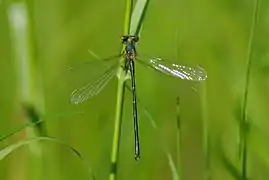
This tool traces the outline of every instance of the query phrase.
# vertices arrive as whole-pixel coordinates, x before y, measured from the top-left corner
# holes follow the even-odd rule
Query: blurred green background
[[[180,111],[182,123],[182,175],[184,180],[204,180],[206,155],[203,151],[203,137],[206,129],[208,130],[209,144],[210,176],[215,180],[235,179],[220,152],[224,153],[230,163],[240,170],[238,155],[238,110],[242,101],[245,85],[245,77],[250,33],[255,0],[151,0],[146,13],[138,46],[138,53],[163,57],[181,64],[200,65],[206,69],[208,76],[207,82],[197,83],[186,82],[162,75],[137,63],[137,92],[140,100],[139,111],[141,146],[141,161],[134,162],[133,143],[133,131],[131,94],[126,90],[125,98],[120,151],[118,169],[118,179],[130,180],[135,179],[172,179],[172,173],[164,149],[167,148],[176,163],[176,97],[180,96]],[[44,111],[46,132],[48,136],[55,137],[66,142],[77,149],[90,164],[98,179],[107,179],[110,171],[110,160],[114,119],[117,82],[116,78],[97,96],[81,105],[72,105],[69,100],[70,92],[77,86],[68,75],[67,68],[75,62],[82,62],[93,58],[86,50],[90,49],[100,56],[105,57],[118,53],[121,47],[120,39],[122,35],[125,9],[125,0],[82,0],[78,1],[64,0],[28,0],[27,5],[33,22],[36,59],[42,67],[39,71],[43,75]],[[248,176],[255,180],[265,180],[269,178],[268,132],[269,98],[268,93],[269,53],[267,49],[269,45],[269,1],[262,0],[260,4],[259,15],[253,40],[251,73],[248,106],[248,115],[251,121],[248,143]],[[18,93],[18,79],[20,75],[16,71],[16,63],[12,46],[11,32],[8,20],[8,9],[13,1],[1,0],[0,5],[0,82],[1,86],[0,95],[0,129],[1,135],[6,135],[25,123],[21,110],[21,103]],[[44,179],[86,179],[87,174],[82,164],[72,152],[65,147],[54,143],[44,142]],[[29,150],[26,146],[15,151],[0,163],[0,177],[4,180],[29,179],[29,173],[37,167],[29,165]],[[1,142],[1,147],[17,142],[26,136],[25,131]],[[147,108],[159,127],[157,133],[153,128],[143,107]],[[78,72],[77,76],[86,81],[91,78],[90,70]],[[83,111],[84,115],[73,115],[56,118],[57,114]],[[178,29],[179,38],[175,37]]]

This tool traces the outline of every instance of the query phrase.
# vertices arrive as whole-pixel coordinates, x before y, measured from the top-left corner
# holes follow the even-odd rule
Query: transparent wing
[[[76,104],[82,103],[89,99],[90,98],[96,95],[103,90],[103,89],[115,75],[117,71],[117,65],[113,65],[115,66],[110,67],[97,79],[92,83],[89,83],[79,88],[74,89],[72,93],[71,94],[71,103]]]
[[[82,103],[89,99],[90,98],[98,94],[108,83],[114,76],[117,71],[118,63],[118,62],[120,55],[116,55],[102,60],[89,61],[77,63],[79,62],[77,62],[72,66],[68,68],[68,79],[71,83],[71,87],[79,87],[72,90],[70,95],[70,99],[71,103],[76,104]]]
[[[82,79],[82,77],[89,77],[89,75],[93,76],[97,75],[104,71],[104,69],[105,69],[116,63],[117,63],[118,59],[121,55],[115,55],[107,58],[96,60],[79,62],[77,61],[73,63],[72,63],[71,67],[70,64],[67,69],[68,72],[71,76],[73,78],[77,76],[78,76],[78,79]]]
[[[150,60],[146,60],[145,62],[145,58],[138,57],[137,60],[143,64],[149,67],[153,68],[158,71],[167,75],[168,75],[180,78],[184,80],[195,81],[204,81],[207,77],[207,72],[202,68],[198,66],[196,67],[192,67],[181,65],[176,64],[172,62],[165,60],[161,58],[146,58]]]

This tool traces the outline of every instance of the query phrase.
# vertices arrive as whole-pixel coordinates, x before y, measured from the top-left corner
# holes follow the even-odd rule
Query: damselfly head
[[[134,42],[138,42],[139,41],[139,37],[137,36],[133,36],[131,37]]]
[[[138,36],[134,36],[128,35],[126,36],[122,36],[122,43],[124,44],[131,43],[135,43],[139,41],[139,37]]]
[[[126,44],[129,37],[127,36],[122,36],[121,40],[122,38],[122,43],[125,44]]]

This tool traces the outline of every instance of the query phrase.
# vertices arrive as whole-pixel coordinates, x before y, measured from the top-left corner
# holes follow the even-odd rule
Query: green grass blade
[[[30,41],[31,37],[30,36],[30,32],[28,12],[27,6],[23,3],[14,3],[9,6],[8,10],[9,24],[10,26],[12,45],[14,53],[14,57],[16,64],[16,68],[18,73],[17,78],[18,76],[18,85],[20,97],[23,102],[31,104],[34,104],[36,96],[36,91],[35,76],[35,65],[32,46]]]
[[[10,137],[17,134],[18,133],[28,127],[36,126],[40,123],[45,121],[49,121],[59,119],[57,118],[64,117],[74,115],[81,115],[85,113],[81,112],[72,112],[68,113],[64,112],[65,113],[59,113],[55,115],[51,115],[53,116],[49,117],[50,116],[44,117],[44,119],[39,119],[38,121],[32,122],[34,121],[29,121],[25,123],[19,127],[18,127],[13,131],[5,135],[1,135],[0,138],[0,142],[5,140]]]
[[[122,118],[123,110],[124,96],[125,84],[126,76],[123,68],[119,68],[118,77],[117,97],[116,104],[115,115],[114,126],[114,130],[112,144],[111,160],[109,180],[116,180],[117,178],[118,159],[120,143],[121,131]],[[130,28],[131,17],[133,1],[131,0],[126,0],[126,9],[124,22],[124,26],[123,33],[127,35],[129,34]],[[120,64],[124,64],[124,59],[123,56],[120,60]],[[122,48],[122,52],[124,51],[125,47],[123,44]]]
[[[242,180],[242,175],[239,168],[235,166],[227,156],[224,151],[224,148],[222,144],[221,143],[221,138],[217,138],[219,139],[216,144],[216,151],[214,151],[216,154],[217,159],[220,160],[221,165],[224,167],[233,178],[233,179],[238,180]],[[246,178],[245,180],[247,180]]]
[[[126,35],[128,35],[130,32],[131,19],[133,4],[133,0],[126,0],[126,7],[125,16],[124,25],[124,29],[123,33]]]
[[[20,96],[20,99],[23,105],[23,110],[26,116],[27,120],[34,122],[39,121],[41,108],[39,110],[38,103],[38,96],[39,92],[38,85],[38,79],[39,75],[37,68],[37,64],[35,56],[35,47],[32,22],[26,2],[22,1],[23,2],[13,3],[9,6],[8,11],[9,22],[12,40],[12,44],[14,51],[16,63],[18,83],[18,88]],[[39,179],[41,180],[43,176],[42,168],[42,146],[37,142],[33,143],[29,146],[31,153],[31,155],[29,160],[30,172],[27,179]],[[36,126],[27,130],[27,137],[35,137],[44,134],[44,130],[41,123],[39,126]]]
[[[177,133],[176,137],[177,143],[176,141],[177,147],[177,166],[178,176],[178,180],[181,180],[182,175],[181,158],[181,127],[180,110],[180,100],[178,96],[176,100],[176,106],[177,104],[176,108],[177,112],[176,118],[177,122],[176,120],[177,126]]]
[[[168,152],[166,152],[166,153],[168,160],[169,164],[172,174],[172,180],[178,180],[180,178],[178,174],[176,166],[174,162],[170,153]]]
[[[122,115],[123,111],[124,93],[124,86],[125,82],[123,79],[119,79],[118,84],[117,100],[116,105],[116,110],[114,126],[114,130],[112,146],[111,165],[111,171],[109,176],[109,180],[113,180],[117,179],[117,170],[118,164],[117,166],[119,151],[120,141],[121,133]]]
[[[118,77],[118,85],[117,92],[116,109],[115,113],[114,130],[113,139],[112,143],[111,162],[111,171],[109,176],[109,180],[116,180],[117,178],[118,159],[120,143],[121,128],[124,98],[125,86],[126,76],[125,72],[123,68],[119,68]],[[124,26],[123,33],[126,35],[130,34],[130,28],[131,24],[134,24],[134,17],[132,16],[133,0],[126,0],[126,9],[124,22]],[[124,59],[123,56],[120,60],[120,64],[124,64]],[[125,45],[123,45],[122,49],[122,53],[124,51],[125,47]],[[137,30],[135,29],[139,27],[134,28],[133,29],[131,29],[136,31]]]
[[[161,147],[162,147],[166,155],[172,175],[173,180],[178,180],[179,178],[179,172],[178,174],[177,169],[174,161],[173,161],[171,153],[169,152],[167,148],[165,148],[164,141],[161,140],[163,138],[157,138],[160,139]],[[143,111],[147,117],[147,118],[154,129],[156,131],[158,131],[158,127],[153,117],[147,109],[147,108],[142,105],[138,97],[137,99],[137,103],[142,110],[143,108]],[[127,85],[126,86],[127,90],[132,94],[132,92],[131,88]]]
[[[0,161],[7,157],[9,155],[16,150],[21,147],[27,145],[29,145],[36,142],[37,141],[47,141],[54,142],[58,144],[64,145],[66,147],[74,153],[76,154],[83,164],[89,174],[89,179],[96,179],[91,168],[88,164],[83,157],[80,152],[73,147],[62,141],[55,138],[47,137],[41,137],[41,136],[39,137],[31,138],[24,140],[18,142],[8,146],[2,149],[1,148],[0,155]]]
[[[261,128],[254,124],[251,124],[250,128],[249,129],[249,134],[251,134],[252,135],[248,137],[249,151],[251,151],[251,153],[255,155],[254,157],[262,161],[268,170],[269,168],[269,153],[268,155],[269,147],[269,140],[268,136],[267,131],[265,131]]]
[[[137,0],[136,4],[133,11],[131,19],[132,19],[131,24],[130,30],[130,34],[134,35],[138,35],[141,29],[143,20],[144,20],[145,15],[149,2],[149,0]]]
[[[29,14],[27,5],[23,2],[18,3],[14,3],[9,5],[8,9],[8,13],[11,39],[14,57],[16,64],[18,84],[18,91],[21,101],[23,105],[23,109],[29,119],[33,121],[37,121],[39,117],[39,113],[37,113],[45,108],[42,102],[43,97],[40,97],[40,93],[41,89],[38,82],[42,82],[40,78],[40,72],[38,72],[37,63],[35,56],[35,45],[34,40],[32,20]],[[41,126],[36,129],[38,134],[42,134]]]
[[[178,176],[180,175],[178,171],[177,170],[175,163],[173,160],[171,155],[169,151],[165,147],[163,141],[160,142],[164,145],[161,146],[164,148],[164,153],[165,151],[168,161],[169,165],[172,175],[173,180],[177,180],[181,177]],[[147,116],[149,118],[147,118],[150,122],[150,123],[155,130],[158,131],[158,127],[153,117],[146,108],[142,106],[140,101],[137,98],[137,102],[140,106],[140,108],[142,108],[144,112]],[[130,90],[131,93],[131,89],[129,89],[130,87],[127,88]],[[162,138],[157,138],[160,139]]]
[[[201,88],[200,95],[202,106],[201,104],[202,109],[202,113],[203,129],[203,148],[205,159],[205,178],[206,180],[211,179],[210,170],[210,151],[209,147],[210,148],[209,144],[210,142],[208,130],[209,123],[208,120],[209,119],[208,117],[207,100],[207,96],[206,83],[202,83],[204,84],[201,84]]]
[[[247,107],[249,90],[250,78],[251,69],[252,61],[253,41],[255,33],[257,19],[258,19],[259,6],[260,2],[261,1],[258,0],[254,1],[254,7],[252,23],[251,27],[249,40],[248,45],[247,58],[247,62],[245,78],[245,84],[242,109],[242,123],[239,124],[243,126],[244,127],[240,127],[240,136],[241,134],[240,143],[240,148],[239,146],[241,158],[241,163],[242,179],[245,180],[247,177],[247,153],[248,149],[247,144],[247,134],[245,130],[244,130],[246,125],[248,124],[247,113]]]
[[[241,174],[239,170],[237,169],[235,165],[233,165],[227,157],[223,154],[221,154],[221,162],[222,164],[232,177],[237,180],[241,180],[242,178],[241,179]]]

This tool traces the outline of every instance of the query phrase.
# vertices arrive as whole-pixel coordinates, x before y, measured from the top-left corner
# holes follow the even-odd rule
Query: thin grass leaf
[[[178,180],[181,180],[182,175],[181,158],[181,126],[180,109],[180,100],[179,95],[176,99],[176,116],[177,132],[177,139],[176,137],[177,143],[176,141],[177,147],[177,164],[178,176]]]
[[[47,121],[58,119],[62,117],[64,117],[72,115],[81,115],[85,113],[83,112],[74,112],[68,113],[64,112],[66,113],[59,113],[55,115],[53,115],[52,117],[46,116],[48,117],[43,119],[39,119],[39,120],[34,122],[30,121],[29,121],[25,123],[19,127],[17,128],[13,131],[5,135],[1,135],[0,138],[0,142],[5,140],[14,135],[15,135],[21,131],[27,128],[28,127],[36,126],[37,125],[42,122]]]
[[[96,59],[101,60],[101,57],[99,56],[95,53],[89,48],[88,51],[92,57],[94,57]]]
[[[121,129],[122,119],[123,109],[124,97],[125,87],[124,89],[125,83],[125,76],[124,69],[119,67],[118,76],[117,99],[116,100],[115,118],[114,123],[114,130],[112,143],[111,160],[109,179],[110,180],[116,180],[117,178],[117,174],[119,150],[120,145]],[[124,34],[129,34],[130,30],[130,26],[132,9],[133,1],[131,0],[126,0],[126,7],[124,25]],[[124,59],[122,57],[120,60],[120,64],[123,64]],[[123,44],[121,52],[124,52],[125,47]]]
[[[249,131],[249,135],[250,134],[252,135],[248,137],[249,143],[249,151],[250,151],[255,155],[255,159],[256,157],[259,159],[266,165],[267,169],[269,169],[269,153],[268,155],[269,147],[269,140],[267,132],[266,132],[259,127],[254,124],[251,124]]]
[[[215,146],[216,150],[217,151],[214,151],[216,156],[219,161],[223,166],[229,173],[233,178],[237,180],[241,180],[241,175],[240,171],[229,159],[225,154],[223,145],[220,143],[222,142],[220,136],[219,139],[215,142],[217,142]]]
[[[119,68],[118,74],[118,84],[117,93],[116,108],[115,113],[114,130],[112,146],[111,159],[111,171],[109,176],[109,180],[113,180],[117,179],[117,174],[118,162],[117,164],[118,159],[120,142],[121,133],[122,115],[123,111],[124,95],[125,89],[126,75],[123,68]],[[133,4],[133,0],[126,0],[126,8],[125,15],[124,28],[123,33],[126,35],[130,34],[130,27],[132,23],[133,25],[134,20],[132,16]],[[123,64],[124,60],[123,56],[120,60],[120,64]],[[124,52],[125,46],[123,44],[121,52]],[[138,27],[134,28],[131,29],[137,31]]]
[[[117,179],[117,166],[119,151],[120,141],[121,133],[122,115],[123,111],[124,93],[124,87],[125,81],[119,80],[118,85],[117,97],[116,106],[116,111],[114,125],[114,129],[112,146],[111,165],[111,171],[109,176],[109,180],[113,180]]]
[[[221,162],[222,164],[225,168],[230,174],[234,179],[238,180],[242,180],[240,171],[236,168],[236,166],[232,164],[228,158],[223,154],[221,154]]]
[[[177,173],[177,168],[174,162],[170,153],[168,152],[166,152],[166,153],[168,160],[169,164],[172,174],[172,180],[178,180],[179,178],[178,171]]]
[[[220,162],[233,178],[237,180],[242,180],[242,175],[240,171],[229,159],[225,154],[223,150],[224,150],[224,148],[221,144],[221,140],[218,140],[216,146],[217,151],[215,151],[216,153],[217,158],[221,161]],[[243,179],[246,180],[250,180],[248,179]]]
[[[14,3],[10,5],[8,9],[8,13],[10,29],[11,33],[10,33],[12,40],[12,45],[15,56],[14,57],[16,61],[16,67],[18,74],[17,73],[18,81],[18,91],[20,95],[20,99],[23,104],[23,108],[26,112],[27,117],[32,121],[37,121],[39,117],[38,108],[37,106],[38,102],[38,96],[39,92],[38,85],[38,81],[37,77],[40,75],[37,71],[37,63],[35,59],[34,46],[32,30],[32,26],[31,19],[29,15],[27,5],[22,2],[18,3]],[[41,125],[36,129],[38,134],[42,134]]]
[[[180,110],[180,100],[179,95],[176,100],[176,107],[177,119],[176,117],[177,123],[177,143],[177,162],[178,176],[178,180],[181,180],[182,176],[181,159],[181,153],[180,149],[181,141],[181,127]],[[175,36],[176,42],[176,59],[179,60],[179,54],[180,56],[179,49],[179,30],[177,27]]]
[[[207,94],[206,83],[205,83],[201,85],[201,88],[200,95],[202,106],[201,104],[202,109],[202,113],[203,131],[203,149],[205,157],[205,178],[206,180],[211,179],[210,170],[210,156],[211,156],[210,152],[210,148],[209,144],[210,142],[208,130],[209,123],[208,120],[209,119],[208,115],[208,111],[207,106],[208,106],[207,101]]]
[[[130,34],[134,35],[138,35],[141,31],[144,18],[145,18],[145,14],[149,3],[149,0],[137,0],[136,4],[132,13],[131,21]]]
[[[167,148],[165,148],[164,141],[161,140],[163,138],[157,138],[160,139],[160,142],[162,144],[161,148],[162,147],[167,157],[170,169],[172,174],[173,180],[177,180],[179,179],[179,175],[177,171],[177,169],[175,163],[172,158],[171,154]],[[137,97],[137,102],[139,105],[141,109],[142,107],[143,111],[148,118],[147,118],[154,129],[154,130],[158,132],[158,127],[153,117],[149,112],[146,107],[144,107],[141,103],[141,102]],[[125,85],[127,90],[132,94],[132,92],[131,87],[130,87],[127,85]]]
[[[31,138],[24,140],[18,142],[8,146],[0,150],[0,161],[4,159],[13,152],[19,148],[23,146],[28,145],[37,141],[47,141],[54,142],[58,144],[60,144],[66,147],[74,153],[76,154],[83,164],[83,165],[89,174],[89,179],[93,179],[94,180],[96,179],[91,168],[85,160],[79,151],[73,147],[62,141],[58,139],[49,137],[41,137],[41,136],[39,137]]]
[[[250,78],[251,69],[252,61],[253,45],[253,41],[255,33],[256,25],[258,17],[259,7],[260,2],[261,1],[258,0],[254,1],[254,6],[252,23],[251,27],[249,40],[248,45],[247,58],[247,62],[245,78],[245,84],[242,109],[242,119],[243,129],[247,123],[248,125],[247,112],[247,107],[249,90]],[[248,151],[247,142],[247,135],[244,130],[243,132],[241,126],[240,129],[240,142],[239,146],[241,157],[241,169],[242,177],[243,179],[247,179],[247,149]]]
[[[242,137],[244,138],[249,132],[248,133],[249,124],[248,126],[250,119],[250,118],[247,114],[246,117],[244,117],[248,120],[246,121],[242,121],[242,117],[243,111],[241,105],[240,107],[240,102],[238,102],[236,106],[237,107],[234,111],[235,120],[236,120],[240,129],[240,132],[238,140],[238,144],[240,145],[240,149],[238,149],[238,156],[240,160],[243,154],[241,145],[242,145]]]
[[[32,78],[31,75],[35,74],[35,69],[34,65],[33,60],[32,48],[30,44],[29,23],[28,11],[27,6],[23,3],[14,3],[9,6],[8,13],[10,27],[12,42],[13,47],[17,66],[16,66],[18,74],[19,79],[19,83],[18,87],[20,88],[20,95],[23,102],[34,103],[36,94],[35,87],[35,82]]]
[[[13,51],[14,51],[16,63],[18,83],[18,91],[27,119],[35,123],[37,121],[41,118],[40,113],[44,108],[44,103],[42,94],[41,73],[38,71],[35,51],[35,47],[33,27],[32,20],[26,2],[22,1],[22,2],[13,3],[8,7],[8,11],[9,23],[12,40]],[[26,179],[39,179],[41,180],[43,176],[42,165],[43,158],[42,157],[42,149],[41,145],[37,143],[32,143],[29,147],[31,152],[30,167],[35,167],[35,171],[33,168],[30,168],[31,173],[29,173],[29,177]],[[39,125],[32,128],[28,129],[27,134],[28,137],[34,137],[46,134],[44,128],[41,123]]]
[[[131,14],[132,16],[133,4],[133,0],[126,0],[126,7],[125,14],[124,29],[124,34],[129,34],[130,32],[130,27],[132,19]]]

